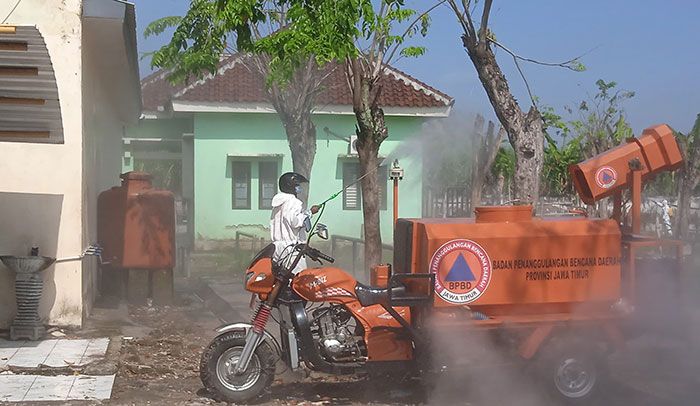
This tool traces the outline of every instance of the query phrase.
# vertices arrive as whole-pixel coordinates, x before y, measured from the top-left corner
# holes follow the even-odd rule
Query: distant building
[[[62,1],[22,0],[12,12],[15,1],[0,1],[0,15],[7,16],[6,25],[0,26],[0,255],[27,255],[33,245],[37,245],[42,255],[63,258],[79,255],[89,245],[96,242],[96,205],[99,192],[119,183],[122,137],[126,125],[136,122],[141,111],[133,4],[115,0],[66,0]],[[58,263],[44,272],[44,291],[40,313],[48,324],[79,326],[93,304],[98,279],[96,258],[88,257],[83,260]],[[15,312],[14,275],[0,264],[0,329],[9,325]]]
[[[161,179],[177,172],[178,181],[166,183],[188,202],[193,223],[192,233],[198,247],[205,247],[209,242],[233,239],[237,231],[267,236],[272,196],[276,193],[278,176],[292,169],[290,150],[282,124],[273,107],[264,96],[264,82],[246,66],[246,55],[233,55],[222,61],[216,75],[174,87],[166,80],[166,72],[158,71],[141,80],[144,112],[138,125],[129,129],[125,140],[124,170],[162,171]],[[352,145],[356,123],[346,79],[342,69],[336,69],[327,79],[319,96],[313,119],[317,129],[317,149],[311,177],[310,203],[322,201],[356,179],[359,169],[357,154]],[[382,145],[380,155],[386,155],[409,137],[418,135],[425,120],[449,115],[453,102],[449,96],[394,68],[387,68],[381,98],[390,135]],[[360,237],[363,224],[359,184],[328,205],[323,220],[333,234]],[[419,216],[421,212],[421,160],[418,151],[416,158],[402,163],[406,169],[406,179],[401,190],[400,211],[402,216]],[[387,193],[388,183],[386,167],[378,172],[383,182],[381,222],[384,239],[391,242],[392,212],[392,193]]]

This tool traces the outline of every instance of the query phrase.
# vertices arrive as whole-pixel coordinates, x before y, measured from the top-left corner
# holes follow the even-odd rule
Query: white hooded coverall
[[[303,211],[303,204],[295,195],[281,192],[272,197],[272,211],[270,223],[271,240],[275,245],[275,251],[274,260],[279,262],[293,252],[290,246],[305,240],[304,220],[310,216],[310,211]],[[299,262],[292,272],[296,274],[307,267],[305,258],[301,258]],[[297,253],[295,251],[293,255],[288,258],[290,264],[295,258]]]

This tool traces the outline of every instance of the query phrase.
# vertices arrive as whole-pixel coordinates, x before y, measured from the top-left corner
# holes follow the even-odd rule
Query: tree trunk
[[[495,198],[498,205],[503,204],[504,200],[504,196],[505,176],[501,173],[499,173],[498,176],[495,191]]]
[[[313,58],[309,58],[296,69],[291,80],[283,85],[273,83],[265,87],[266,97],[276,110],[278,116],[284,127],[290,149],[293,167],[293,171],[299,173],[311,181],[311,173],[316,151],[316,127],[312,120],[312,112],[318,92],[321,87],[324,77]],[[260,54],[252,56],[245,64],[259,79],[262,83],[266,83],[269,76],[270,56]],[[297,197],[306,205],[308,198],[308,187],[303,189],[303,194]]]
[[[689,241],[689,220],[691,209],[691,200],[693,189],[692,180],[687,176],[683,176],[679,195],[678,206],[677,234],[679,239],[685,241]]]
[[[372,143],[365,143],[362,147],[358,149],[358,153],[360,164],[360,176],[371,172],[371,174],[362,179],[361,183],[362,193],[362,201],[364,224],[364,241],[365,269],[368,270],[373,266],[381,263],[382,259],[382,244],[379,213],[380,209],[380,188],[377,173],[377,168],[380,163],[378,157],[378,151],[379,145]]]
[[[496,158],[503,135],[502,130],[495,134],[495,128],[494,123],[489,121],[486,134],[483,136],[483,118],[479,115],[477,118],[475,128],[478,138],[478,142],[479,148],[474,155],[472,168],[470,202],[472,213],[475,208],[481,204],[482,193],[485,181]]]
[[[464,34],[463,44],[475,68],[497,116],[500,122],[505,129],[515,152],[516,162],[513,188],[514,198],[525,204],[535,204],[539,197],[540,174],[543,166],[544,150],[544,140],[543,121],[539,112],[533,105],[527,114],[523,113],[509,89],[507,81],[496,60],[495,56],[487,43],[481,41],[477,42]]]
[[[689,162],[686,157],[685,167],[682,172],[682,177],[679,195],[677,217],[677,238],[684,241],[690,241],[690,233],[689,229],[691,213],[691,200],[693,193],[699,182],[700,178],[700,172],[694,167],[693,162]],[[691,150],[686,156],[695,156]]]
[[[685,241],[689,241],[689,221],[691,213],[691,199],[694,191],[700,182],[700,114],[698,114],[693,127],[687,137],[678,139],[684,159],[679,196],[678,209],[677,232],[678,238]]]
[[[315,124],[311,121],[311,112],[304,112],[291,119],[287,122],[283,122],[290,148],[293,167],[293,171],[298,173],[304,176],[311,181],[311,173],[317,147],[316,138],[316,129]],[[305,187],[299,199],[307,205],[309,187]]]
[[[364,223],[365,268],[369,269],[382,262],[382,246],[379,211],[381,190],[379,186],[377,172],[379,164],[378,155],[380,145],[388,136],[383,110],[377,104],[378,94],[381,89],[375,87],[374,81],[365,75],[356,60],[353,64],[354,75],[353,108],[357,123],[356,131],[358,136],[357,147],[361,171],[360,176],[373,172],[361,180]]]

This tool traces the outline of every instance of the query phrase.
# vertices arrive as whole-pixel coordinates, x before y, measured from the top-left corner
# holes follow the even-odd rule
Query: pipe
[[[398,159],[395,159],[393,163],[389,174],[389,178],[393,181],[393,210],[394,230],[397,224],[398,216],[398,204],[399,200],[398,187],[398,182],[403,179],[404,171],[399,165]]]
[[[398,219],[398,207],[399,195],[398,191],[399,191],[398,185],[399,179],[394,177],[393,182],[393,218],[394,222],[393,223],[395,229]]]
[[[55,263],[59,263],[66,262],[82,260],[86,256],[94,256],[98,257],[100,264],[105,265],[111,264],[109,262],[103,261],[102,256],[102,248],[98,245],[90,245],[79,255],[77,256],[60,258],[55,260]]]
[[[639,235],[641,228],[641,201],[642,179],[642,173],[640,169],[632,169],[632,178],[631,193],[632,195],[631,220],[632,235]]]

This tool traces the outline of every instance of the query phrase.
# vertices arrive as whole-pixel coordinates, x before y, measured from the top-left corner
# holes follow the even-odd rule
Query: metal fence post
[[[356,249],[357,245],[356,241],[352,241],[352,263],[353,275],[357,274],[356,273]]]

